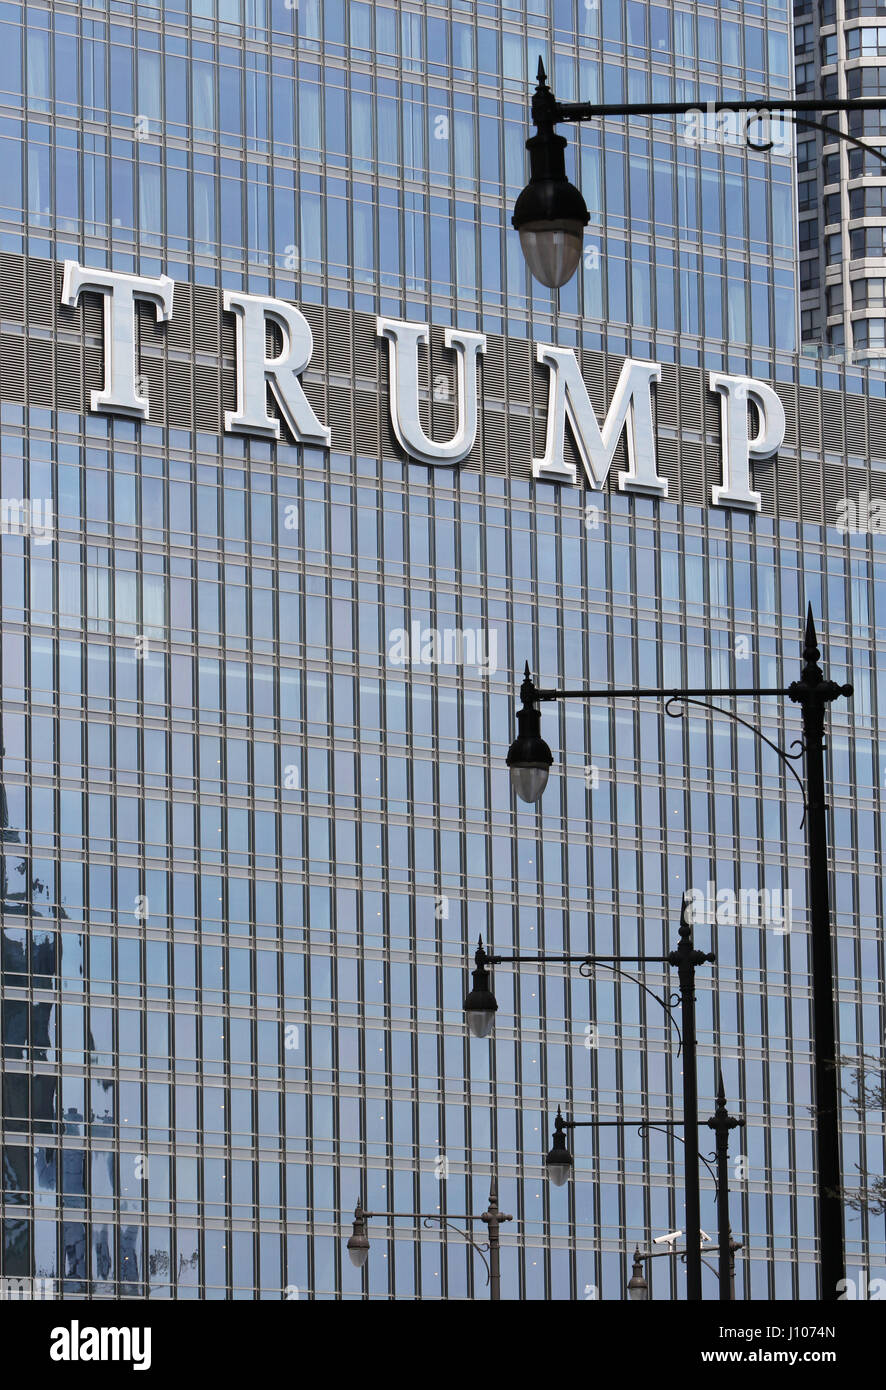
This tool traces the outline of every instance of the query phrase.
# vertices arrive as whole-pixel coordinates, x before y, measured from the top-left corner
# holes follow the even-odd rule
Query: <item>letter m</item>
[[[574,352],[570,349],[538,344],[536,349],[538,362],[549,367],[550,377],[545,454],[542,459],[533,459],[533,477],[576,482],[576,468],[565,460],[565,430],[568,421],[590,486],[599,490],[604,487],[622,430],[626,432],[628,468],[618,474],[618,490],[663,496],[668,494],[667,480],[657,475],[651,394],[651,384],[661,379],[661,368],[657,364],[626,359],[601,430]]]

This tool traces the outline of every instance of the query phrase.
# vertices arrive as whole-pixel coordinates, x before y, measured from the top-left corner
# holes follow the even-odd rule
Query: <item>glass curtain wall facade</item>
[[[886,608],[882,541],[793,519],[550,486],[475,468],[429,468],[368,450],[315,449],[183,428],[169,399],[164,426],[66,408],[58,384],[53,408],[7,394],[0,409],[3,498],[53,500],[54,535],[7,526],[2,537],[4,1217],[1,1275],[52,1279],[64,1297],[259,1298],[484,1297],[482,1267],[458,1235],[419,1228],[409,1212],[482,1212],[493,1172],[512,1223],[502,1232],[505,1298],[624,1298],[632,1247],[682,1225],[682,1152],[667,1135],[578,1131],[575,1184],[551,1191],[541,1166],[558,1103],[578,1117],[664,1118],[680,1106],[680,1063],[666,1018],[632,982],[587,981],[560,968],[495,972],[500,1008],[492,1041],[466,1039],[461,1003],[477,936],[499,950],[662,954],[674,945],[682,890],[766,890],[792,920],[700,922],[695,936],[718,964],[698,977],[701,1115],[712,1113],[718,1067],[747,1128],[732,1196],[740,1297],[812,1297],[815,1281],[808,948],[801,807],[775,759],[745,732],[699,712],[679,721],[646,706],[545,711],[557,768],[538,813],[512,802],[505,765],[517,673],[527,658],[543,683],[785,684],[796,675],[806,599],[820,616],[832,674],[855,682],[853,712],[835,708],[831,741],[843,1053],[879,1048],[883,1034],[876,627]],[[384,4],[194,2],[192,8],[0,4],[0,131],[3,165],[0,252],[51,263],[67,259],[324,306],[501,334],[841,390],[843,378],[795,356],[796,257],[792,159],[685,141],[670,121],[572,132],[573,169],[593,214],[581,275],[555,299],[529,282],[508,217],[525,178],[526,94],[540,52],[558,97],[737,99],[791,90],[789,18],[785,5]],[[846,1106],[846,1170],[883,1171],[883,1126]],[[342,1244],[359,1196],[379,1218],[365,1275],[351,1268]],[[862,1212],[848,1225],[850,1263],[883,1274],[883,1230]],[[765,730],[789,745],[800,729],[794,711],[771,708]],[[678,1295],[684,1274],[655,1262],[655,1296]],[[474,636],[460,648],[485,660],[446,660],[446,635]],[[713,1188],[703,1175],[702,1225],[715,1230]],[[32,337],[49,340],[35,291]],[[328,392],[348,385],[327,358]],[[3,325],[18,321],[7,287]]]

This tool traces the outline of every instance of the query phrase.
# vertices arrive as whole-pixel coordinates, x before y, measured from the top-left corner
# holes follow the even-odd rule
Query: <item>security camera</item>
[[[667,1244],[673,1247],[678,1239],[683,1235],[683,1230],[677,1230],[655,1238],[654,1237],[653,1244]]]

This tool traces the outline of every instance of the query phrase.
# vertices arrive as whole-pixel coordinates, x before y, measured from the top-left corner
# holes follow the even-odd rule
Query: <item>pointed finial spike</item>
[[[531,679],[531,674],[529,664],[527,659],[524,666],[524,679],[529,680]]]
[[[804,637],[803,659],[809,669],[816,667],[820,657],[820,651],[818,646],[816,630],[812,610],[811,601],[808,605]]]
[[[539,57],[537,73],[537,79],[540,84],[546,84],[546,73],[542,56],[540,55]]]
[[[682,936],[687,936],[691,935],[691,921],[688,912],[688,895],[684,892],[681,904],[681,910],[679,934]]]
[[[717,1099],[724,1104],[726,1099],[725,1094],[725,1089],[722,1070],[719,1070],[719,1078]]]

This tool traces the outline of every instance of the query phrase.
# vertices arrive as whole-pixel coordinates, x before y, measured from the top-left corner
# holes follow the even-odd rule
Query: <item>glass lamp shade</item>
[[[569,220],[531,222],[520,228],[519,233],[522,252],[533,278],[551,289],[558,289],[567,283],[576,272],[582,255],[584,226],[581,222]]]
[[[495,1016],[495,1011],[491,1009],[466,1008],[466,1018],[469,1031],[473,1037],[481,1039],[489,1036],[493,1027]]]
[[[555,1187],[564,1187],[571,1176],[573,1165],[567,1155],[558,1155],[555,1159],[553,1155],[548,1157],[546,1164],[547,1176]]]
[[[518,798],[528,804],[534,804],[540,800],[548,781],[550,769],[548,765],[537,763],[536,764],[510,765],[510,776],[513,789]]]
[[[347,1242],[348,1257],[355,1268],[361,1268],[366,1264],[369,1253],[369,1241],[367,1237],[354,1235]]]

